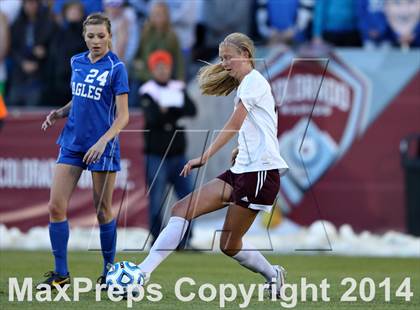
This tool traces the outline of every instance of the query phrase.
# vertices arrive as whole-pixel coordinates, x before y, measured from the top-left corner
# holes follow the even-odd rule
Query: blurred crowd
[[[82,34],[82,22],[89,13],[104,11],[112,21],[113,50],[127,66],[132,90],[129,97],[130,106],[138,106],[138,88],[153,78],[147,63],[150,55],[157,50],[168,51],[173,59],[172,79],[186,81],[193,77],[201,64],[198,60],[211,61],[218,55],[218,45],[229,32],[242,32],[249,35],[257,44],[298,46],[304,44],[315,47],[326,46],[381,48],[396,46],[406,49],[420,46],[420,0],[415,0],[0,0],[0,92],[8,106],[62,106],[72,98],[69,84],[71,72],[69,63],[72,55],[86,50]]]

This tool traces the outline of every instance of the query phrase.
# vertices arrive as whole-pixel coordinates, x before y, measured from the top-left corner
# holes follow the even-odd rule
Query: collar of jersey
[[[111,52],[111,51],[110,49],[107,53],[94,63],[92,63],[88,57],[89,53],[89,51],[86,51],[85,53],[85,57],[84,57],[86,61],[90,64],[96,64],[101,62],[105,60],[106,58],[107,60],[107,56],[109,56]]]

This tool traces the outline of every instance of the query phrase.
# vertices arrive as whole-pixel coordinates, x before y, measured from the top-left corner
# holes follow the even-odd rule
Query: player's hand
[[[320,37],[314,37],[312,40],[312,44],[316,46],[320,46],[324,45],[324,42],[322,38]]]
[[[53,126],[56,121],[61,118],[60,113],[57,111],[59,110],[52,110],[47,116],[44,122],[42,123],[41,128],[44,131],[50,127]]]
[[[231,165],[233,166],[235,163],[236,158],[239,152],[239,150],[240,149],[236,148],[232,150],[231,159]]]
[[[413,34],[410,33],[408,34],[401,35],[401,37],[399,39],[401,47],[404,47],[409,48],[411,43],[414,39],[414,38]]]
[[[36,45],[33,49],[33,53],[37,58],[42,59],[44,58],[46,54],[46,50],[44,46],[40,45]]]
[[[39,66],[37,62],[28,60],[23,60],[21,64],[22,69],[25,73],[30,74],[38,70]]]
[[[189,175],[192,169],[198,168],[202,166],[206,163],[206,160],[204,158],[200,157],[193,159],[188,161],[184,166],[183,170],[181,171],[180,176],[184,176],[185,177]]]
[[[83,162],[88,165],[92,163],[94,163],[98,162],[102,155],[106,147],[107,143],[107,142],[101,139],[99,139],[86,153],[83,159]]]

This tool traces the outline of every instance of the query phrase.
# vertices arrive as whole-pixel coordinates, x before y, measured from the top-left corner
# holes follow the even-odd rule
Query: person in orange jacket
[[[4,119],[7,117],[8,113],[5,102],[4,101],[3,97],[0,93],[0,131],[3,126],[4,123]]]

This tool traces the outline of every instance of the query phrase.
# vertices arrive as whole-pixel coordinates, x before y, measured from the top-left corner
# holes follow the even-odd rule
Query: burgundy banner
[[[10,227],[16,226],[23,230],[36,226],[43,226],[48,224],[48,208],[49,192],[58,151],[56,140],[64,125],[64,121],[57,122],[54,126],[45,132],[41,131],[40,126],[47,112],[23,112],[18,115],[10,114],[0,134],[0,222]],[[126,130],[120,134],[121,148],[121,171],[118,173],[113,198],[113,204],[114,212],[119,212],[119,226],[147,227],[147,202],[145,188],[143,145],[143,135],[140,131],[143,125],[143,118],[139,112],[130,113],[130,123]],[[91,173],[85,170],[72,197],[68,212],[68,217],[72,226],[89,226],[97,224],[96,216],[93,204]]]

